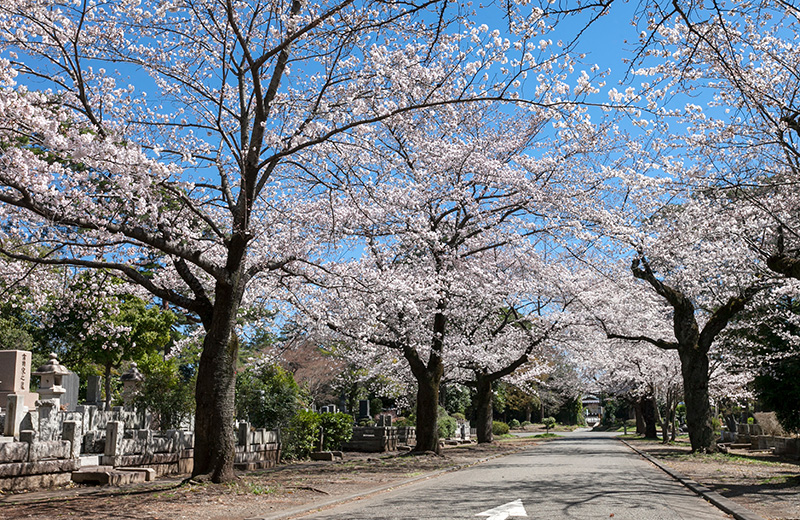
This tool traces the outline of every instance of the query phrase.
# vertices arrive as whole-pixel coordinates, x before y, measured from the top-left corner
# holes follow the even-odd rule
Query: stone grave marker
[[[65,389],[65,393],[61,398],[60,404],[68,411],[75,411],[78,401],[78,394],[80,383],[80,378],[76,373],[70,372],[62,377],[62,385]]]
[[[359,413],[358,418],[359,420],[366,419],[371,419],[370,410],[370,405],[369,400],[363,399],[359,401]]]
[[[93,405],[98,405],[103,402],[102,395],[102,391],[101,376],[97,375],[88,376],[87,383],[87,391],[86,404]]]
[[[31,366],[31,353],[27,351],[15,350],[2,350],[0,353],[0,407],[5,408],[7,404],[7,395],[14,394],[24,396],[23,404],[30,409],[35,408],[35,403],[38,398],[38,394],[29,391],[30,386]]]

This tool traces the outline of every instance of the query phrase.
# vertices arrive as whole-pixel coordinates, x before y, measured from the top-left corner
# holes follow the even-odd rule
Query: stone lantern
[[[54,400],[60,402],[61,396],[66,393],[66,389],[62,385],[62,378],[66,375],[70,373],[69,370],[59,363],[55,353],[51,353],[49,361],[40,367],[31,375],[40,376],[40,381],[38,390],[40,401],[49,400]]]
[[[137,363],[133,362],[128,370],[121,375],[120,379],[123,385],[122,393],[123,395],[123,400],[126,407],[132,406],[132,402],[133,398],[138,391],[141,383],[144,379],[143,374],[138,369]]]

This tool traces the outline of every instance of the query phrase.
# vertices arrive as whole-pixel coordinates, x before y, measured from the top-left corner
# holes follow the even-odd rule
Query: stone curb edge
[[[735,502],[704,486],[691,479],[688,478],[668,467],[657,459],[633,446],[629,443],[622,439],[618,439],[623,443],[644,458],[688,488],[724,512],[731,515],[737,520],[765,520],[763,517],[756,514]]]
[[[269,516],[261,516],[251,517],[243,520],[286,520],[303,516],[310,513],[327,509],[349,502],[362,499],[421,481],[437,477],[441,475],[481,464],[494,459],[510,455],[531,447],[525,446],[512,451],[487,457],[468,463],[453,466],[375,488],[362,492],[347,496],[332,499],[325,502],[300,507]],[[752,518],[743,520],[764,520]]]

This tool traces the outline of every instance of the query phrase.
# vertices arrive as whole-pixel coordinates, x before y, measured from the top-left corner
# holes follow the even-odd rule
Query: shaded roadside
[[[800,520],[800,461],[779,457],[769,452],[753,452],[745,450],[734,450],[729,454],[692,454],[687,442],[664,445],[657,441],[644,440],[629,437],[624,440],[636,448],[656,458],[666,466],[759,515],[770,520]]]
[[[529,447],[542,440],[531,438],[520,438],[499,441],[488,445],[470,445],[446,447],[441,457],[431,454],[418,455],[346,453],[344,460],[332,462],[305,461],[273,468],[242,473],[236,482],[221,485],[184,482],[180,479],[161,479],[151,483],[121,488],[72,486],[60,489],[33,493],[0,495],[0,506],[3,520],[68,518],[149,520],[159,519],[235,520],[277,514],[370,492],[437,472],[457,469]]]

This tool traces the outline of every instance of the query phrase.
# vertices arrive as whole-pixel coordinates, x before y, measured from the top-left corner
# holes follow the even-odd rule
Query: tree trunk
[[[234,328],[240,297],[229,287],[222,287],[218,283],[212,321],[207,330],[200,359],[195,392],[196,400],[194,460],[193,476],[208,475],[213,482],[224,482],[236,478],[233,468],[236,440],[234,429],[235,403],[235,371],[238,354],[238,340]]]
[[[643,416],[643,398],[638,398],[634,404],[634,408],[636,427],[636,435],[645,435],[645,422]]]
[[[655,409],[653,400],[650,396],[642,400],[641,407],[642,413],[641,413],[644,424],[644,438],[657,438],[657,432],[655,416]]]
[[[493,394],[491,381],[489,381],[485,378],[478,377],[476,383],[476,416],[477,422],[476,426],[478,443],[491,443],[493,440],[493,431],[492,427],[493,415]]]
[[[684,389],[684,399],[686,407],[686,419],[692,451],[697,452],[715,452],[711,418],[709,394],[709,360],[706,352],[699,348],[683,348],[679,350]]]
[[[104,382],[105,400],[105,411],[111,411],[111,376],[112,364],[108,361],[105,366]]]
[[[441,371],[438,376],[428,369],[426,377],[417,377],[418,388],[417,403],[416,445],[414,449],[415,452],[425,452],[429,451],[440,453],[438,433],[438,418],[439,386],[441,378]]]

